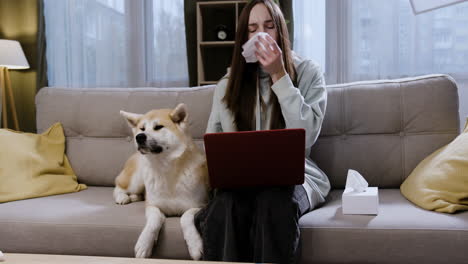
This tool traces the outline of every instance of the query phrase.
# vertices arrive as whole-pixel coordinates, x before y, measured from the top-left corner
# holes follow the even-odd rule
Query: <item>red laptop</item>
[[[264,186],[284,186],[302,184],[304,180],[305,154],[305,129],[281,129],[279,130],[271,130],[240,132],[212,133],[205,134],[204,140],[210,183],[212,188],[230,188]]]

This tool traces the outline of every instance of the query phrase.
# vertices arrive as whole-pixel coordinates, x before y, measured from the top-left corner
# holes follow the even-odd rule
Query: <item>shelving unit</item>
[[[234,41],[236,29],[240,12],[247,2],[244,0],[239,0],[235,1],[205,1],[197,2],[197,61],[198,85],[214,84],[227,73],[227,69],[231,63],[232,55],[234,47]],[[224,40],[217,39],[217,28],[222,24],[227,30],[227,38]]]

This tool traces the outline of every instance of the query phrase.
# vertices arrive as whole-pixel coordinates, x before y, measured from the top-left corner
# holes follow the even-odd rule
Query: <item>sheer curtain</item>
[[[185,31],[182,0],[44,0],[44,12],[46,25],[47,57],[49,86],[78,87],[127,87],[148,86],[165,87],[188,86],[188,74],[185,43]]]
[[[409,0],[382,1],[364,0],[326,0],[325,9],[321,7],[321,1],[295,0],[294,20],[301,19],[305,22],[301,27],[308,28],[320,27],[326,30],[324,36],[318,35],[315,39],[308,39],[305,34],[295,36],[294,48],[320,49],[312,52],[325,54],[325,73],[328,84],[365,80],[395,78],[434,73],[446,73],[454,77],[459,86],[461,124],[465,124],[465,118],[468,114],[468,2],[453,5],[414,16]],[[321,10],[321,14],[327,17],[320,24],[305,12],[295,12],[306,7],[310,10]],[[320,47],[312,43],[319,41],[324,37],[326,44]]]
[[[326,29],[325,25],[326,21],[326,0],[293,0],[294,30],[294,34],[293,49],[298,55],[304,58],[308,58],[319,64],[324,69],[326,65],[325,53],[326,39]]]

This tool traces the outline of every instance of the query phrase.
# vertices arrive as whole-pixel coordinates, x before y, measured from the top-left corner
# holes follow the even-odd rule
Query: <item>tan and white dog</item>
[[[121,115],[126,118],[133,132],[136,147],[138,151],[129,158],[122,171],[115,180],[114,199],[117,204],[126,204],[131,202],[143,200],[143,194],[145,195],[146,205],[146,224],[135,246],[135,257],[140,258],[150,257],[154,244],[157,240],[160,229],[164,222],[166,216],[181,216],[180,221],[184,237],[191,257],[196,260],[201,259],[202,249],[202,240],[194,225],[194,215],[207,203],[209,190],[208,177],[205,155],[194,143],[188,130],[187,111],[184,104],[180,104],[174,109],[168,109],[152,110],[145,114],[137,114],[120,111]]]

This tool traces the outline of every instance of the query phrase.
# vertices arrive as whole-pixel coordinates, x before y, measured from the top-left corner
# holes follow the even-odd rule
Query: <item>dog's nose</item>
[[[143,133],[141,133],[136,136],[136,140],[138,144],[142,144],[145,143],[145,142],[147,138],[145,134]]]

